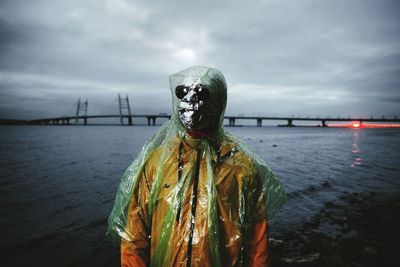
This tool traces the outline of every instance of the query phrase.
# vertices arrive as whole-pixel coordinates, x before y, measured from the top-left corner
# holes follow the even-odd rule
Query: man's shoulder
[[[246,172],[252,173],[254,168],[253,161],[252,157],[247,148],[243,146],[241,142],[231,138],[227,138],[221,142],[219,149],[219,156],[218,161],[222,163],[230,165],[233,167],[237,167],[246,170]]]

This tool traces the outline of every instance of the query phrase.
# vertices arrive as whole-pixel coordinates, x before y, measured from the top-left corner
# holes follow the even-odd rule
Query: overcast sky
[[[60,1],[1,1],[0,2],[0,118],[18,118],[22,119],[74,115],[77,98],[89,99],[89,115],[118,113],[117,94],[129,95],[134,113],[171,113],[171,99],[168,81],[169,75],[192,65],[205,65],[220,69],[225,75],[228,85],[228,105],[226,114],[262,115],[345,116],[363,116],[400,115],[400,1],[373,0],[299,0],[225,1],[130,1],[126,0]]]

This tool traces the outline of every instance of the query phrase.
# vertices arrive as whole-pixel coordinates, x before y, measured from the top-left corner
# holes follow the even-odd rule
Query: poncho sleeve
[[[131,267],[132,266],[146,266],[150,258],[150,230],[149,211],[148,207],[150,199],[150,192],[152,177],[153,175],[151,166],[147,161],[139,177],[138,184],[132,195],[127,214],[124,238],[121,238],[121,266]]]

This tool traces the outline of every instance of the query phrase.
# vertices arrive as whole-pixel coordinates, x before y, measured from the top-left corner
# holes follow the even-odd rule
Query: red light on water
[[[351,122],[353,123],[335,124],[328,124],[328,127],[343,128],[351,128],[356,129],[363,128],[400,128],[400,123],[388,124],[390,123],[369,123]]]

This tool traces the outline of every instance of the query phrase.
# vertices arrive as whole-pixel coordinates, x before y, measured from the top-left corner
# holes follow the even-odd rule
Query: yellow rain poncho
[[[227,86],[222,73],[215,69],[206,67],[192,67],[170,76],[170,84],[173,101],[173,113],[171,117],[146,144],[136,159],[124,173],[109,220],[108,234],[116,240],[121,241],[121,266],[265,266],[268,262],[268,239],[267,224],[286,200],[286,196],[280,183],[263,161],[256,155],[239,139],[225,132],[222,127],[227,96]]]

